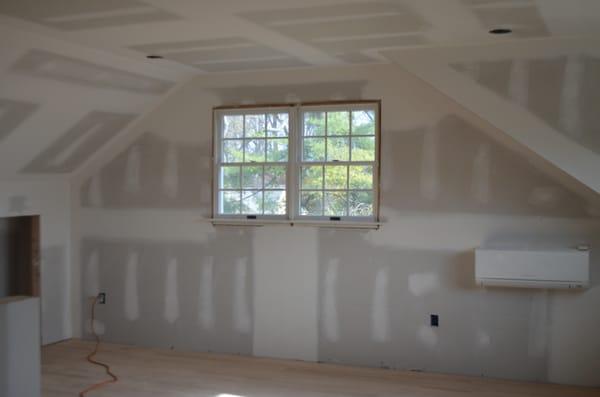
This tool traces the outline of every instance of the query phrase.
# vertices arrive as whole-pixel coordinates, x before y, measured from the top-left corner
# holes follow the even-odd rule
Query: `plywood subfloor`
[[[119,382],[90,393],[90,397],[114,396],[125,397],[141,396],[182,397],[228,397],[232,396],[254,397],[297,396],[342,397],[456,397],[461,396],[486,397],[538,396],[542,397],[600,396],[600,389],[591,389],[505,381],[469,377],[361,368],[312,363],[199,353],[192,353],[109,344],[103,344],[97,358],[108,363],[120,378]],[[79,391],[90,384],[105,379],[102,369],[88,364],[84,358],[93,347],[93,343],[77,340],[72,340],[43,347],[43,397],[77,396]]]

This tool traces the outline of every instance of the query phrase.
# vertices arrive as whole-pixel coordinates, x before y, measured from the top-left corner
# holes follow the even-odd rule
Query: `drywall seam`
[[[565,132],[576,137],[580,134],[581,127],[580,123],[581,117],[579,113],[581,108],[579,98],[583,81],[584,67],[582,57],[575,55],[569,55],[567,59],[561,93],[560,104],[559,123]]]
[[[518,59],[513,61],[511,66],[509,88],[509,97],[517,103],[525,108],[527,107],[529,98],[529,65],[526,60]]]
[[[423,149],[421,169],[420,184],[421,194],[426,200],[433,201],[437,199],[439,194],[440,189],[439,148],[440,133],[435,126],[431,126],[425,133],[423,140]]]
[[[198,301],[199,311],[199,323],[205,331],[209,331],[213,329],[215,325],[214,294],[214,256],[210,256],[205,258],[201,271],[201,278],[200,283],[201,287],[199,291]]]
[[[166,321],[172,324],[178,319],[180,314],[179,307],[179,299],[178,294],[179,290],[178,285],[178,261],[176,257],[169,258],[166,266],[165,289],[165,298],[164,317]]]
[[[124,181],[125,181],[124,190],[129,193],[135,193],[140,191],[141,187],[141,155],[139,147],[136,144],[129,149],[127,157],[127,164],[126,162]]]
[[[389,267],[385,267],[378,270],[376,274],[373,294],[372,311],[371,313],[372,317],[372,327],[371,331],[373,340],[377,342],[384,343],[389,341],[391,332],[390,317],[390,309],[388,293],[389,285]]]
[[[179,189],[178,166],[178,153],[177,146],[173,143],[169,143],[166,156],[163,174],[163,189],[165,193],[168,197],[172,199],[177,197]]]
[[[138,284],[138,275],[139,253],[135,250],[131,250],[128,255],[126,266],[125,283],[125,289],[124,293],[125,297],[125,316],[128,320],[133,321],[139,319],[139,307]]]
[[[489,202],[491,197],[491,161],[492,163],[491,154],[491,146],[487,143],[483,143],[478,146],[473,162],[472,171],[472,184],[471,188],[473,197],[478,203],[485,204]]]
[[[339,339],[339,321],[337,303],[337,291],[338,275],[340,260],[337,258],[333,258],[328,262],[326,269],[323,284],[323,297],[321,313],[321,319],[323,332],[325,337],[328,342],[337,342]]]
[[[250,303],[247,298],[247,281],[249,276],[248,271],[248,258],[240,258],[236,260],[234,269],[233,282],[234,290],[232,291],[233,297],[233,304],[232,319],[233,327],[239,334],[246,334],[252,331],[252,322],[250,310]]]

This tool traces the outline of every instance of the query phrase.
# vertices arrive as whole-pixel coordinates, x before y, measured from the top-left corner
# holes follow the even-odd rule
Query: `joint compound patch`
[[[89,185],[87,193],[88,193],[88,201],[90,206],[98,208],[103,206],[103,201],[101,181],[101,173],[97,172],[90,180]]]
[[[214,328],[215,324],[214,301],[214,292],[213,288],[214,280],[214,256],[210,256],[205,259],[203,265],[202,265],[199,296],[199,306],[200,310],[199,315],[199,322],[203,329],[210,330]]]
[[[141,155],[139,146],[135,145],[129,149],[127,157],[127,161],[125,169],[124,184],[124,190],[129,193],[138,193],[141,189]]]
[[[371,326],[373,340],[377,342],[387,342],[390,337],[390,313],[388,293],[389,281],[389,268],[385,267],[377,271],[373,296],[372,319],[372,328]]]
[[[439,133],[435,127],[430,127],[425,133],[423,139],[423,144],[421,170],[421,181],[420,185],[421,191],[421,195],[428,200],[432,201],[438,198],[440,190],[439,150]]]
[[[249,333],[251,330],[251,321],[249,304],[247,287],[248,269],[248,262],[247,258],[238,258],[235,264],[234,273],[233,322],[235,330],[240,333]]]
[[[339,321],[336,296],[337,294],[337,283],[340,259],[334,258],[329,261],[326,268],[326,272],[324,278],[324,290],[322,314],[322,319],[323,329],[326,339],[331,342],[337,342],[339,338]]]
[[[168,146],[166,156],[163,177],[163,189],[167,197],[172,198],[176,198],[178,194],[179,183],[178,172],[179,174],[178,165],[178,153],[177,146],[171,142]]]
[[[178,273],[178,263],[177,258],[173,257],[168,260],[166,267],[165,290],[165,298],[164,317],[166,321],[172,324],[179,318],[179,309],[178,286],[178,281],[177,277]]]
[[[86,285],[85,292],[88,297],[95,297],[99,294],[100,290],[99,281],[99,254],[97,250],[92,250],[87,259],[86,272]]]
[[[516,103],[525,108],[527,108],[529,100],[529,64],[527,60],[516,59],[512,63],[509,82],[509,97]]]
[[[138,273],[139,255],[137,251],[132,250],[128,254],[126,266],[125,281],[125,316],[128,320],[133,321],[139,319],[139,306],[138,283]]]
[[[408,276],[409,290],[413,295],[418,296],[423,296],[427,294],[431,293],[438,289],[440,283],[439,279],[439,275],[435,273],[415,273]]]
[[[560,101],[559,123],[562,129],[568,134],[579,138],[582,134],[580,122],[581,118],[580,111],[580,97],[582,89],[583,79],[585,70],[582,57],[576,55],[572,55],[567,57],[565,68]]]
[[[481,204],[485,204],[489,202],[491,197],[491,144],[484,143],[479,145],[473,162],[472,173],[472,193],[475,200]]]
[[[437,334],[433,328],[425,325],[423,325],[418,328],[417,335],[418,340],[428,348],[432,348],[436,346],[438,341],[438,337]]]

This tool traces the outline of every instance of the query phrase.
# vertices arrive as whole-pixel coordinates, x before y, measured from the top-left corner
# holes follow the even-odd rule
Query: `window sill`
[[[201,220],[203,221],[213,223],[213,226],[246,226],[261,227],[271,225],[279,225],[300,226],[326,228],[343,229],[358,229],[377,230],[381,227],[381,222],[359,222],[337,221],[300,220],[278,219],[263,219],[211,218]]]

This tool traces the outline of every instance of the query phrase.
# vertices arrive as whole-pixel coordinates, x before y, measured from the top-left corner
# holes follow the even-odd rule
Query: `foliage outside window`
[[[375,221],[377,217],[377,180],[379,164],[378,151],[378,102],[318,106],[314,105],[288,107],[232,109],[216,109],[215,117],[215,216],[221,218],[257,218],[309,219],[342,221],[349,220]]]

